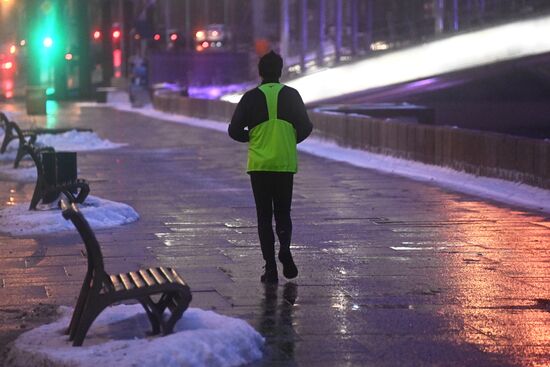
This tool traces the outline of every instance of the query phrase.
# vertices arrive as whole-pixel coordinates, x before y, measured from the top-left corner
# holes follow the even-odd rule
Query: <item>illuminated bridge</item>
[[[550,15],[536,12],[524,16],[457,32],[448,32],[417,42],[387,43],[388,49],[384,52],[338,56],[337,48],[322,48],[322,58],[306,49],[287,57],[286,84],[299,90],[306,104],[310,107],[319,134],[344,146],[453,168],[475,174],[508,179],[546,188],[550,187],[550,173],[548,167],[550,127],[550,106],[547,102],[550,95],[549,73],[550,41],[547,36],[550,30]],[[157,107],[164,110],[174,110],[204,118],[230,119],[233,106],[207,102],[199,109],[158,100]],[[434,119],[415,116],[418,123],[411,123],[410,119],[395,118],[388,122],[383,120],[395,115],[380,116],[380,103],[387,110],[412,110],[433,112]],[[222,97],[223,102],[237,103],[241,94],[229,94]],[[362,120],[361,115],[371,116]],[[249,82],[245,88],[255,85]]]
[[[542,138],[550,137],[550,106],[547,102],[550,95],[550,40],[547,36],[550,31],[550,16],[540,16],[502,25],[455,35],[431,42],[329,68],[323,68],[291,80],[287,84],[299,90],[307,104],[312,107],[336,104],[350,105],[387,102],[420,104],[434,108],[437,124],[448,125],[503,132]],[[237,101],[240,95],[224,96],[224,100]]]

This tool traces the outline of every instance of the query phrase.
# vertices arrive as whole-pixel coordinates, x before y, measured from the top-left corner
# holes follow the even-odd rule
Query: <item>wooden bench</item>
[[[81,132],[92,132],[92,129],[84,128],[44,128],[22,129],[13,121],[10,121],[4,113],[0,112],[0,121],[4,130],[4,138],[0,147],[0,153],[4,153],[12,140],[19,139],[20,143],[22,139],[24,139],[32,144],[36,144],[37,135],[44,134],[60,134],[75,130]],[[19,133],[15,128],[15,127],[19,128]]]
[[[70,324],[66,332],[74,346],[81,346],[90,327],[98,315],[107,307],[115,303],[127,300],[137,300],[143,306],[152,326],[152,334],[157,335],[160,331],[164,335],[172,333],[174,326],[188,306],[192,298],[190,289],[186,282],[172,268],[158,267],[137,270],[126,273],[111,275],[105,271],[101,248],[89,224],[75,204],[69,204],[62,200],[61,204],[64,218],[72,221],[83,241],[86,249],[88,266],[84,280]],[[166,318],[164,313],[167,308],[172,313]]]
[[[40,150],[49,151],[54,151],[54,147],[45,147],[36,145],[36,141],[37,135],[28,131],[24,132],[16,123],[12,121],[8,121],[6,125],[9,131],[15,131],[14,135],[19,141],[18,149],[17,152],[13,167],[18,168],[21,161],[26,155],[30,154],[31,149],[28,148],[32,147],[36,151],[42,151]]]
[[[1,145],[0,149],[0,153],[5,153],[7,147],[11,141],[15,139],[19,139],[21,146],[21,141],[27,142],[34,145],[36,142],[37,134],[33,132],[21,130],[17,124],[13,125],[13,124],[7,117],[4,113],[0,112],[0,120],[2,123],[2,127],[4,131],[4,138]],[[19,147],[18,150],[18,154],[19,156],[19,151],[23,148]],[[19,128],[19,130],[16,130],[15,127]]]
[[[55,201],[62,193],[72,203],[83,203],[90,191],[89,185],[86,180],[76,178],[76,167],[74,167],[74,174],[72,175],[65,172],[60,172],[56,164],[49,167],[45,167],[43,159],[43,154],[57,154],[53,148],[49,147],[44,147],[38,148],[26,142],[23,146],[25,154],[29,154],[35,163],[37,171],[37,179],[32,198],[30,203],[29,210],[35,210],[37,205],[41,201],[46,204]]]

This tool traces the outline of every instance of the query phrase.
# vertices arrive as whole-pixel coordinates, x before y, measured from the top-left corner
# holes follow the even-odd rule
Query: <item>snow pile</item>
[[[28,210],[29,202],[13,204],[0,209],[0,231],[17,236],[22,236],[71,230],[75,230],[73,224],[62,217],[61,210],[55,206],[46,210],[38,210],[32,211]],[[139,214],[130,206],[126,204],[107,200],[92,196],[88,196],[83,204],[78,204],[79,208],[93,229],[106,228],[133,222],[139,219]]]
[[[228,122],[223,122],[196,118],[182,115],[166,113],[155,109],[150,105],[144,107],[139,109],[133,108],[127,104],[112,104],[111,106],[121,111],[137,113],[150,117],[161,120],[173,122],[190,126],[193,126],[217,131],[227,133],[228,126]]]
[[[119,148],[128,144],[122,143],[114,143],[108,140],[99,138],[97,134],[93,132],[84,132],[75,130],[71,130],[61,134],[42,134],[37,136],[37,144],[43,146],[50,146],[54,147],[56,151],[89,151]],[[12,140],[8,146],[6,152],[0,155],[0,161],[8,162],[11,164],[0,165],[0,180],[8,180],[20,182],[34,182],[36,179],[36,168],[21,164],[19,169],[14,169],[12,164],[16,157],[18,146],[18,140]],[[24,160],[29,161],[30,157],[27,155]],[[3,141],[3,133],[0,137],[0,142]]]
[[[144,367],[195,366],[223,367],[247,364],[262,357],[261,349],[265,339],[249,325],[245,321],[194,308],[186,310],[171,335],[146,337],[144,333],[151,328],[141,304],[110,306],[96,319],[89,331],[82,347],[73,347],[64,332],[68,325],[72,314],[72,309],[67,307],[59,307],[61,318],[56,322],[36,328],[21,335],[14,343],[9,353],[7,361],[11,367],[42,366],[60,366],[83,367],[114,366],[121,367],[140,366]]]
[[[88,151],[110,149],[119,148],[128,144],[122,143],[115,143],[105,139],[101,139],[95,132],[91,132],[72,130],[59,134],[42,134],[38,135],[36,144],[40,146],[51,146],[57,151]],[[7,148],[5,153],[0,154],[0,161],[7,161],[14,162],[19,143],[17,139],[11,141]],[[4,138],[4,134],[0,134],[0,142],[2,142]]]
[[[88,151],[119,148],[128,144],[123,143],[115,143],[106,139],[102,139],[94,132],[79,131],[75,130],[71,130],[61,134],[40,134],[37,138],[37,143],[44,146],[50,146],[54,147],[56,151]]]
[[[518,205],[528,208],[550,213],[550,191],[527,185],[499,179],[477,176],[443,167],[435,166],[360,150],[342,147],[331,141],[311,137],[297,146],[298,150],[320,157],[350,164],[356,166],[407,177],[416,180],[425,181],[458,191],[510,204]],[[155,110],[151,107],[139,109],[132,109],[129,105],[121,104],[111,105],[116,109],[138,113],[158,119],[214,130],[227,133],[227,123],[210,120],[204,120],[186,116],[170,114]]]
[[[317,156],[347,163],[355,166],[404,176],[415,180],[429,182],[458,191],[528,208],[550,213],[550,191],[520,183],[499,179],[473,175],[448,168],[421,163],[360,150],[342,147],[333,142],[315,138],[310,138],[298,146],[301,151]]]

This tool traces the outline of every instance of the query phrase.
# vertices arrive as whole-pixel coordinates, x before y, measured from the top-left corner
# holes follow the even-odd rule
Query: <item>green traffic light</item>
[[[66,16],[68,7],[66,3],[73,3],[62,0],[21,0],[26,6],[26,19],[24,32],[27,45],[27,66],[29,85],[46,86],[44,87],[52,86],[57,83],[61,85],[61,81],[64,77],[66,62],[65,56],[69,47],[70,33],[69,29],[73,29],[64,18]]]
[[[53,39],[50,37],[45,37],[43,40],[43,46],[47,48],[51,48],[53,45]]]

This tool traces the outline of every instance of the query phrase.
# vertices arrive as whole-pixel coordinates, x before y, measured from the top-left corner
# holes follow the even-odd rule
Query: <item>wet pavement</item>
[[[141,219],[129,225],[95,231],[104,251],[107,270],[112,273],[159,264],[175,267],[190,284],[194,297],[191,305],[244,319],[266,337],[265,357],[253,366],[550,366],[550,276],[547,270],[550,259],[550,217],[398,177],[302,154],[293,197],[293,252],[301,275],[290,283],[282,278],[278,286],[264,286],[258,281],[263,266],[257,240],[254,203],[245,167],[246,146],[232,141],[223,133],[172,123],[107,108],[89,108],[66,105],[47,118],[33,118],[35,125],[91,127],[102,138],[129,144],[125,148],[78,153],[79,176],[89,181],[92,195],[129,204],[140,213]],[[74,305],[86,267],[80,239],[74,232],[18,238],[0,234],[0,345],[24,330],[51,317],[53,304]],[[29,201],[34,185],[0,181],[0,203]],[[25,114],[13,119],[30,123]]]

